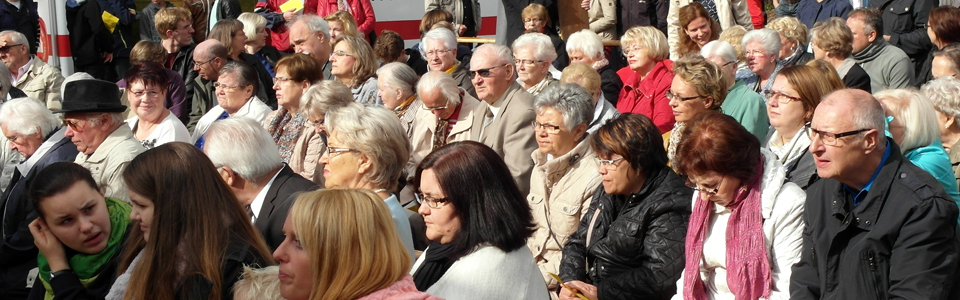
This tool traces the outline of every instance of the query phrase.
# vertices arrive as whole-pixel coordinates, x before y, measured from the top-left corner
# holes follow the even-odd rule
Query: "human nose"
[[[286,251],[287,246],[289,242],[285,239],[283,240],[281,244],[273,253],[273,255],[274,259],[278,262],[288,262],[287,258],[288,258]]]
[[[426,203],[422,203],[419,205],[418,212],[419,214],[423,216],[426,216],[430,214],[430,208],[428,207]]]
[[[78,218],[78,221],[80,226],[79,228],[81,232],[88,232],[92,230],[94,226],[94,225],[88,217],[84,217],[82,216]]]
[[[318,160],[319,163],[324,164],[324,165],[328,163],[329,159],[329,149],[324,149],[319,159]]]

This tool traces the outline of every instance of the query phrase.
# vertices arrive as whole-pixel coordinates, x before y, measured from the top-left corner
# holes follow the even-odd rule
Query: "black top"
[[[862,90],[872,94],[871,79],[862,67],[858,64],[854,64],[851,68],[843,78],[842,80],[847,88],[861,89]]]

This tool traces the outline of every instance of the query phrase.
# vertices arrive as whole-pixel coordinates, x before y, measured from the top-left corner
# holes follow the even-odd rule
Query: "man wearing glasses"
[[[187,129],[192,132],[200,118],[205,114],[213,107],[217,105],[215,91],[213,83],[217,81],[221,70],[226,64],[228,60],[228,55],[226,47],[221,43],[214,39],[209,39],[197,45],[193,53],[193,70],[197,72],[199,76],[191,83],[194,90]]]
[[[816,109],[808,131],[811,141],[810,150],[815,159],[818,175],[823,178],[808,188],[804,219],[803,250],[800,262],[794,266],[791,281],[791,299],[886,299],[895,298],[936,299],[957,298],[954,292],[960,246],[957,222],[958,208],[937,180],[905,159],[896,144],[884,136],[884,110],[876,99],[861,89],[844,89],[826,96]]]
[[[421,48],[423,58],[426,60],[429,71],[442,71],[450,74],[460,87],[473,97],[477,97],[477,93],[471,83],[471,79],[468,75],[466,63],[457,60],[457,48],[456,37],[450,29],[442,28],[437,28],[427,32],[422,39]]]
[[[20,89],[29,96],[44,102],[48,109],[55,110],[60,109],[60,87],[64,78],[59,70],[50,66],[30,53],[27,37],[22,33],[10,30],[0,32],[0,59],[5,63],[11,74],[12,85]]]

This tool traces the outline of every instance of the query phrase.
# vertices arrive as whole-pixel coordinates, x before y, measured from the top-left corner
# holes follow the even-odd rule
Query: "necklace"
[[[385,193],[389,192],[385,189],[381,189],[383,188],[379,189],[373,190],[374,193]]]

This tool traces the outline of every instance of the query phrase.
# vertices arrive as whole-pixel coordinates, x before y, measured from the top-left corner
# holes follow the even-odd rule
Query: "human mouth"
[[[292,278],[284,272],[283,271],[279,271],[278,274],[278,279],[282,281],[288,281]]]
[[[86,239],[83,243],[86,245],[96,245],[100,243],[102,239],[104,233],[100,232]]]

